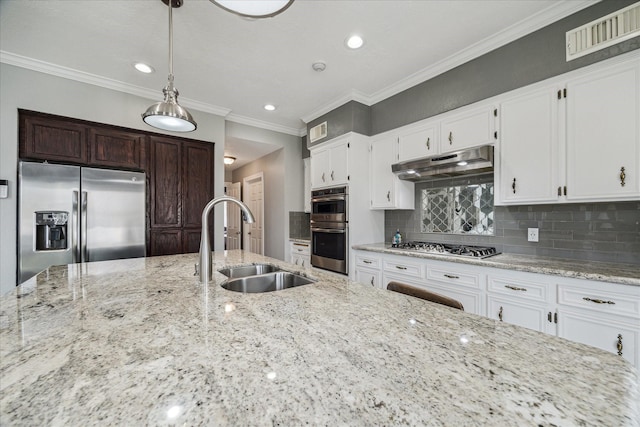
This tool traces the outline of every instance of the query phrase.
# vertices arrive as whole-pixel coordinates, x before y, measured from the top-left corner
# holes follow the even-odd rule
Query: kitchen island
[[[339,276],[240,251],[214,252],[214,268],[266,261],[316,279],[317,283],[270,293],[246,294],[228,291],[219,286],[227,278],[214,271],[214,282],[205,288],[194,274],[197,254],[110,261],[50,267],[0,299],[0,425],[305,425],[563,425],[633,426],[640,424],[638,372],[621,358],[597,349],[406,296],[356,283]]]

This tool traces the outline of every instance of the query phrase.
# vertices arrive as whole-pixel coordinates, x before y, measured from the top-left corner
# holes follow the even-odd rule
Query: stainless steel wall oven
[[[349,256],[348,245],[348,187],[335,187],[326,189],[312,191],[311,234],[311,264],[316,267],[348,275],[348,260]]]

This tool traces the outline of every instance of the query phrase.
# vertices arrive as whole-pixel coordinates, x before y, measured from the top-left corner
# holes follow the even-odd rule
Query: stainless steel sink
[[[231,279],[224,283],[222,287],[228,290],[232,291],[248,293],[259,293],[276,291],[308,284],[314,283],[314,280],[293,273],[281,271],[239,278]]]
[[[252,264],[250,265],[246,265],[234,267],[225,268],[217,270],[222,274],[230,278],[231,279],[252,276],[279,271],[282,269],[272,264]]]

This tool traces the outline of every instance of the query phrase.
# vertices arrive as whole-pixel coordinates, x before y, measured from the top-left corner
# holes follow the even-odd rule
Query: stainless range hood
[[[473,148],[445,154],[402,162],[392,165],[392,170],[400,179],[418,182],[433,178],[458,176],[468,174],[475,174],[493,171],[494,155],[494,150],[493,146],[484,146]]]

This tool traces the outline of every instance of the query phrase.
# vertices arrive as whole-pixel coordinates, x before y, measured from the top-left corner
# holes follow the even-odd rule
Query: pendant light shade
[[[167,86],[163,89],[164,101],[156,103],[150,106],[142,115],[144,122],[156,128],[164,130],[180,132],[188,132],[193,131],[198,127],[191,114],[183,107],[178,104],[178,91],[173,84],[174,77],[173,72],[173,41],[172,18],[173,1],[168,1],[169,11],[169,73]],[[179,7],[182,3],[177,1],[175,7]]]
[[[211,2],[228,11],[243,17],[252,18],[264,18],[276,16],[288,8],[293,2],[293,0],[210,0]]]

